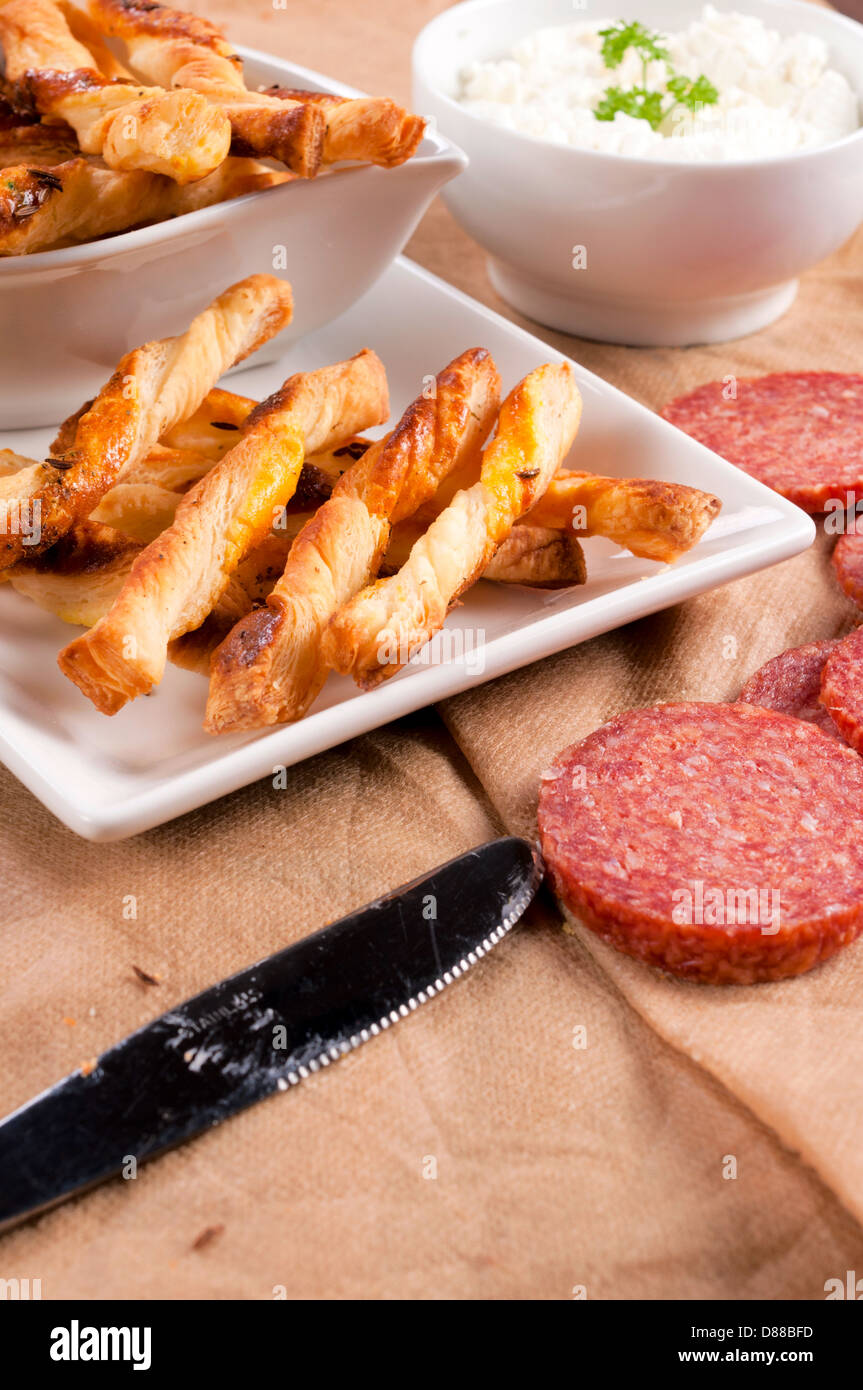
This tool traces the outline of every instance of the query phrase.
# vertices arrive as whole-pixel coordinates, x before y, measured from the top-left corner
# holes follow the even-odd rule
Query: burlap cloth
[[[279,1285],[292,1297],[569,1299],[578,1285],[592,1298],[824,1298],[824,1280],[863,1268],[863,944],[796,982],[726,992],[675,983],[606,949],[588,934],[566,935],[550,898],[542,898],[519,933],[451,992],[343,1062],[142,1170],[137,1181],[111,1184],[8,1235],[0,1244],[0,1276],[42,1278],[44,1296],[270,1299]],[[511,675],[298,766],[281,792],[265,781],[165,827],[116,846],[91,846],[65,830],[0,768],[2,1113],[9,1110],[173,1003],[502,829],[532,832],[539,774],[555,751],[623,708],[656,700],[732,697],[754,667],[786,646],[839,633],[853,616],[829,572],[826,542],[793,561]],[[701,380],[780,367],[859,369],[863,332],[863,235],[805,279],[793,310],[772,329],[729,346],[680,352],[615,349],[545,333],[549,341],[652,407]],[[289,13],[263,3],[196,6],[230,22],[232,36],[407,101],[410,38],[441,4],[414,0],[291,0]],[[417,260],[505,314],[486,279],[481,253],[436,205],[407,249]],[[140,983],[132,964],[163,977],[158,987]],[[127,894],[138,898],[137,921],[122,915]]]

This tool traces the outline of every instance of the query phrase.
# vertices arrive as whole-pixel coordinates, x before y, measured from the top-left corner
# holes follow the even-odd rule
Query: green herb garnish
[[[719,93],[710,81],[702,74],[695,79],[690,79],[680,76],[673,76],[666,83],[667,90],[675,99],[675,104],[681,104],[694,111],[700,106],[715,104],[718,100]]]
[[[655,130],[664,118],[662,93],[649,91],[642,87],[634,87],[627,89],[613,86],[606,89],[604,95],[594,110],[595,119],[611,121],[619,111],[632,117],[647,120]]]
[[[646,28],[638,22],[620,22],[598,32],[602,40],[601,54],[606,67],[613,69],[619,67],[630,48],[640,56],[642,67],[642,83],[629,88],[612,85],[608,87],[592,113],[597,120],[612,121],[618,112],[647,121],[655,131],[679,105],[693,112],[704,106],[718,102],[718,91],[703,74],[693,80],[676,74],[671,67],[668,51],[663,47],[661,35]],[[647,64],[655,60],[665,61],[668,73],[664,91],[650,91],[647,86]]]
[[[608,68],[613,69],[619,66],[628,50],[632,47],[639,53],[644,64],[651,60],[668,60],[669,54],[659,41],[662,36],[647,29],[639,22],[626,23],[620,22],[598,32],[603,41],[601,50],[604,63]]]

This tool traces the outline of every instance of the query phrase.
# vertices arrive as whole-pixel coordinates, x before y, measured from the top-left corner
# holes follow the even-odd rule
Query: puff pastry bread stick
[[[60,445],[51,462],[36,465],[18,476],[18,496],[5,506],[38,506],[41,536],[38,549],[46,550],[75,522],[84,519],[125,472],[144,459],[161,436],[196,410],[217,379],[231,366],[245,358],[289,322],[292,308],[291,286],[273,276],[254,275],[229,288],[202,312],[180,337],[151,342],[127,354],[90,408],[76,422],[74,433],[62,429]],[[22,537],[6,524],[0,537],[0,571],[14,563],[23,553]]]
[[[47,554],[22,560],[6,573],[12,587],[37,605],[68,623],[90,626],[109,610],[127,577],[141,548],[140,542],[106,525],[85,521],[74,525]]]
[[[517,525],[548,528],[585,538],[595,536],[607,538],[638,556],[671,564],[697,543],[722,506],[718,498],[689,486],[652,479],[606,477],[585,472],[559,471],[531,512]],[[462,474],[448,477],[434,498],[419,511],[418,518],[430,522],[452,498],[454,482],[467,486],[474,480]]]
[[[15,484],[6,484],[5,479],[19,473],[23,468],[35,466],[32,460],[4,447],[0,452],[0,496],[6,495],[13,496]],[[7,485],[9,489],[8,493],[4,494],[3,490]]]
[[[197,410],[192,415],[176,424],[160,438],[160,444],[168,448],[189,450],[218,460],[238,441],[240,429],[259,401],[216,386],[206,396]]]
[[[586,569],[583,549],[576,536],[549,528],[519,525],[514,528],[501,544],[482,574],[483,579],[506,584],[516,584],[545,589],[559,589],[583,584],[586,579]]]
[[[191,442],[176,449],[161,443],[153,447],[149,455],[106,494],[88,519],[111,527],[147,545],[171,524],[184,493],[219,461],[239,437],[236,429],[224,430],[227,415],[234,414],[242,422],[256,403],[216,388],[193,418],[169,431],[165,438],[177,437]],[[282,572],[289,548],[287,538],[293,539],[310,513],[328,498],[339,475],[345,470],[343,443],[330,450],[305,457],[296,492],[274,524],[274,532],[267,542],[270,556],[280,544],[282,561],[274,581]],[[4,485],[2,476],[33,462],[0,450],[0,494]],[[210,416],[215,418],[216,429],[208,421]]]
[[[107,526],[145,545],[151,543],[172,524],[184,493],[174,489],[166,488],[155,482],[118,483],[103,499],[90,516],[89,521]],[[214,465],[202,460],[203,468],[201,476]]]
[[[415,153],[425,131],[425,120],[407,111],[390,98],[346,98],[334,94],[279,87],[267,88],[267,95],[288,101],[298,101],[318,107],[323,111],[326,123],[323,151],[323,164],[328,165],[344,161],[363,161],[390,168],[402,164]]]
[[[111,611],[90,631],[67,646],[58,658],[61,669],[103,713],[114,714],[130,699],[147,692],[162,679],[170,641],[200,626],[222,595],[241,559],[268,534],[274,518],[296,487],[306,449],[312,452],[384,419],[388,409],[385,371],[377,355],[366,349],[350,360],[315,372],[296,374],[248,417],[240,442],[182,498],[173,525],[139,555]]]
[[[6,573],[13,588],[42,609],[73,625],[92,626],[111,608],[143,546],[133,538],[89,520],[74,527],[50,552],[32,561],[24,560]],[[213,611],[200,628],[169,644],[168,657],[172,663],[208,676],[211,653],[237,620],[263,600],[285,563],[285,543],[281,540],[274,546],[264,546],[237,570]]]
[[[256,160],[228,157],[210,176],[183,187],[162,176],[141,170],[117,171],[80,157],[42,169],[42,160],[30,158],[26,164],[4,169],[0,187],[0,256],[27,254],[90,240],[108,234],[120,232],[143,223],[170,218],[275,185],[291,178],[290,174],[273,170]]]
[[[579,541],[573,534],[557,529],[519,524],[506,537],[482,573],[481,578],[495,582],[553,589],[583,584],[586,578],[584,554]],[[386,576],[396,573],[407,561],[413,546],[425,532],[427,523],[411,517],[393,529],[380,573]]]
[[[335,670],[351,674],[362,688],[372,688],[401,668],[442,626],[454,601],[482,574],[519,517],[530,511],[547,487],[573,442],[580,420],[581,400],[570,365],[548,363],[529,374],[508,396],[501,409],[496,435],[484,452],[479,483],[458,493],[414,546],[407,562],[395,576],[377,582],[346,603],[334,616],[324,636],[325,653]]]
[[[525,519],[528,524],[572,531],[578,536],[602,535],[641,557],[671,563],[695,545],[720,510],[722,502],[716,497],[685,485],[646,479],[622,479],[579,472],[559,472]]]
[[[116,55],[105,41],[104,35],[89,15],[72,0],[55,0],[74,38],[82,44],[92,56],[93,64],[100,74],[113,80],[135,83],[135,77],[129,69]]]
[[[231,149],[234,154],[271,158],[282,161],[291,172],[302,178],[313,178],[320,168],[323,154],[326,122],[323,114],[317,106],[279,101],[243,88],[228,88],[197,77],[193,90],[199,97],[205,99],[229,121],[231,132]]]
[[[191,68],[193,76],[204,77],[230,87],[245,88],[241,60],[219,26],[201,16],[146,0],[89,0],[88,8],[91,21],[108,36],[122,40],[134,69],[167,90]]]
[[[234,153],[277,158],[301,177],[311,177],[318,171],[323,153],[326,124],[324,113],[316,106],[296,101],[284,102],[246,89],[240,59],[217,26],[202,18],[169,7],[133,0],[90,0],[90,14],[109,34],[124,40],[132,65],[148,79],[164,88],[183,89],[196,92],[230,121]]]
[[[26,125],[0,127],[0,169],[5,170],[15,165],[36,166],[51,166],[76,158],[79,153],[76,140],[72,132],[59,126],[34,123]],[[4,179],[0,184],[0,191],[4,196],[8,191],[7,184]]]
[[[141,463],[124,474],[124,485],[154,486],[181,493],[198,480],[238,442],[239,434],[235,432],[227,436],[229,442],[221,448],[217,443],[209,443],[202,433],[200,445],[169,447],[161,443],[155,446]],[[333,486],[346,467],[341,444],[331,449],[314,453],[305,458],[295,494],[286,505],[290,511],[312,511],[330,496]],[[172,438],[179,430],[167,432],[163,439]],[[277,529],[284,524],[281,517],[275,524]],[[107,502],[111,492],[102,500]]]
[[[133,469],[127,469],[124,476],[129,481],[161,481],[152,477],[151,462],[162,450],[187,452],[205,456],[213,461],[219,460],[238,439],[238,431],[258,401],[215,386],[206,395],[196,410],[167,429],[141,464],[141,476]],[[61,455],[72,446],[80,420],[92,407],[95,401],[89,400],[62,423],[52,446],[55,455]],[[186,481],[197,481],[198,473]]]
[[[150,543],[172,523],[185,491],[207,473],[221,457],[191,449],[170,449],[159,444],[126,481],[116,484],[90,515],[90,520],[110,526],[146,544]],[[331,491],[332,485],[327,469],[331,468],[332,452],[312,455],[304,461],[296,492],[274,524],[275,542],[281,543],[282,557],[280,576],[289,550],[284,538],[295,536],[310,512],[324,501]],[[272,554],[274,538],[268,542]]]
[[[6,79],[45,117],[66,121],[76,133],[82,153],[101,154],[110,168],[143,169],[165,175],[180,183],[190,182],[215,170],[228,153],[232,136],[226,116],[199,94],[112,81],[98,71],[90,51],[74,37],[54,0],[0,0],[0,38],[6,63]]]
[[[490,355],[483,349],[473,349],[461,355],[437,376],[435,393],[414,400],[393,432],[369,449],[337,482],[330,498],[319,508],[294,541],[282,576],[267,599],[267,607],[243,620],[215,654],[204,728],[212,733],[301,719],[323,686],[328,670],[321,639],[332,613],[376,574],[394,520],[411,513],[424,498],[433,494],[445,473],[479,451],[493,421],[499,397],[499,376]]]

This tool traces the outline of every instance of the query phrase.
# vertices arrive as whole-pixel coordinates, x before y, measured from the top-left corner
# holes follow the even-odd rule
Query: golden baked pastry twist
[[[133,66],[146,78],[164,88],[193,91],[206,100],[230,122],[234,153],[278,158],[300,177],[312,177],[320,167],[326,130],[326,115],[315,105],[294,101],[286,102],[247,90],[243,77],[241,60],[218,27],[205,19],[169,7],[133,0],[90,0],[90,15],[107,33],[123,40]]]
[[[586,578],[584,553],[579,541],[573,534],[557,529],[518,523],[503,541],[482,573],[482,579],[505,584],[518,584],[538,588],[557,589],[583,584]],[[394,574],[407,562],[413,546],[425,532],[428,524],[416,518],[411,518],[394,527],[380,571],[385,577]]]
[[[169,642],[199,627],[221,597],[240,561],[267,536],[273,521],[294,491],[306,452],[314,452],[386,418],[388,407],[385,370],[376,355],[367,349],[347,361],[313,372],[296,374],[248,416],[240,441],[183,497],[172,525],[136,558],[128,578],[109,613],[87,633],[67,646],[58,658],[61,669],[103,713],[114,714],[130,699],[147,692],[163,678]]]
[[[436,377],[434,392],[415,399],[391,434],[371,447],[335,484],[331,496],[306,524],[292,545],[285,569],[268,598],[266,608],[242,621],[214,656],[205,726],[211,733],[300,719],[319,693],[328,671],[321,640],[327,624],[337,607],[375,576],[394,521],[410,514],[434,492],[447,471],[478,455],[495,416],[499,398],[499,377],[494,362],[484,349],[473,349],[461,355]]]
[[[79,151],[73,132],[61,126],[34,123],[21,125],[0,125],[0,169],[5,170],[17,165],[32,167],[50,167],[78,157]],[[0,183],[0,194],[5,195],[9,191],[5,177]]]
[[[572,444],[580,421],[581,399],[570,365],[548,364],[531,372],[510,394],[502,405],[495,437],[484,451],[480,479],[472,487],[458,492],[414,546],[408,560],[395,576],[376,582],[347,602],[332,618],[323,638],[325,657],[340,673],[351,673],[362,688],[372,688],[401,668],[442,626],[454,601],[480,576],[517,520],[533,507],[550,482]]]
[[[525,518],[527,524],[570,531],[579,536],[602,535],[640,557],[670,563],[695,545],[721,508],[720,499],[685,485],[649,479],[623,479],[580,472],[560,472],[553,478],[546,491]]]
[[[181,186],[162,175],[140,170],[117,170],[78,156],[43,168],[44,161],[30,157],[26,164],[4,169],[0,187],[0,256],[32,253],[86,241],[152,221],[163,220],[282,183],[293,176],[272,169],[257,160],[228,157],[212,173],[194,183]],[[35,130],[52,131],[53,127],[39,126]]]
[[[323,149],[323,164],[329,165],[344,161],[362,161],[390,168],[402,164],[415,153],[425,131],[425,121],[388,98],[348,98],[328,93],[274,86],[266,89],[267,96],[287,102],[309,103],[323,111],[326,124]]]
[[[225,115],[199,94],[112,80],[98,70],[93,55],[72,33],[60,8],[51,0],[0,0],[0,43],[4,53],[6,80],[44,117],[67,122],[75,132],[82,153],[101,154],[108,166],[118,169],[142,169],[165,175],[180,183],[187,183],[213,172],[230,151],[231,127]]]
[[[71,426],[62,428],[49,462],[33,465],[16,476],[16,497],[0,500],[6,514],[0,533],[0,571],[10,566],[26,553],[22,536],[7,522],[11,509],[24,505],[38,512],[40,531],[38,547],[29,549],[30,555],[48,548],[77,521],[84,520],[121,476],[144,458],[167,430],[192,415],[221,374],[280,331],[290,320],[293,303],[289,284],[271,276],[256,274],[229,288],[193,320],[186,332],[179,337],[151,342],[126,354],[93,404]]]
[[[108,78],[135,84],[135,76],[109,46],[102,31],[85,10],[81,9],[75,0],[55,0],[72,34],[89,52],[99,73]]]

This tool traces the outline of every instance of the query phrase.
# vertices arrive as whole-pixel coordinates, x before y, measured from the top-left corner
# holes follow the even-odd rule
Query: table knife
[[[146,1025],[100,1056],[93,1066],[69,1076],[0,1122],[0,1230],[44,1209],[195,1136],[276,1091],[284,1091],[405,1018],[465,973],[510,931],[532,900],[543,875],[538,851],[526,840],[507,836],[482,845],[216,985]]]

